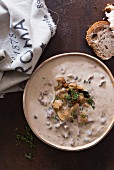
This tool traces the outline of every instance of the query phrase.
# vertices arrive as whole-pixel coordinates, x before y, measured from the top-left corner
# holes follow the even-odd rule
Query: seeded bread
[[[88,29],[86,37],[86,39],[88,43],[89,46],[92,47],[97,56],[104,60],[108,60],[109,59],[113,56],[114,56],[114,33],[111,31],[110,26],[108,21],[99,21],[95,23]]]

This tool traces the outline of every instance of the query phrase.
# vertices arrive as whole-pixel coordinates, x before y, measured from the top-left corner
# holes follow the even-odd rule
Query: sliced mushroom
[[[65,96],[69,94],[66,93],[62,93],[59,95],[59,99],[61,99],[61,100],[65,99]]]
[[[76,89],[79,90],[84,90],[82,86],[78,86],[77,84]]]
[[[84,103],[85,98],[84,97],[83,93],[79,95],[78,99],[79,103],[82,103],[80,104]]]
[[[77,86],[77,85],[74,81],[73,83],[69,83],[68,86],[70,88],[76,88]]]
[[[62,121],[66,120],[71,117],[71,113],[70,110],[61,110],[57,112],[58,116]]]
[[[66,89],[64,88],[63,88],[59,90],[55,93],[58,97],[59,96],[64,93],[66,93]]]
[[[75,77],[71,74],[68,74],[67,76],[68,78],[66,79],[70,82],[68,83],[73,82],[75,81]]]
[[[73,112],[79,109],[79,104],[77,103],[70,109],[71,111],[72,112]]]
[[[57,77],[56,80],[58,83],[59,84],[60,84],[65,81],[64,77]]]
[[[84,104],[85,107],[90,107],[90,103],[89,105],[86,101]]]
[[[63,104],[64,103],[60,100],[55,100],[52,104],[53,109],[55,109],[59,110]]]
[[[55,85],[54,90],[57,91],[61,89],[61,86],[59,85],[57,86],[56,87]]]

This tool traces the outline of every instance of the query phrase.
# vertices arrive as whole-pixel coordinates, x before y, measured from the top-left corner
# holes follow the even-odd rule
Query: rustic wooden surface
[[[71,152],[61,151],[48,146],[41,141],[35,137],[36,148],[32,151],[34,154],[34,160],[28,160],[24,157],[24,153],[28,149],[26,144],[22,143],[16,147],[15,142],[15,128],[18,127],[23,134],[26,122],[24,116],[22,105],[22,93],[19,92],[6,95],[5,99],[0,99],[0,170],[114,170],[114,129],[112,129],[108,135],[98,144],[90,149],[83,151],[75,152]],[[59,16],[59,22],[57,32],[54,38],[50,41],[38,63],[39,64],[46,59],[56,54],[67,52],[82,52],[90,54],[96,57],[94,53],[87,44],[85,40],[85,36],[87,28],[94,22],[102,19],[104,15],[102,10],[109,1],[105,0],[100,1],[100,0],[53,0],[46,0],[46,3],[49,9],[57,12]],[[110,69],[114,76],[114,57],[108,61],[105,61],[105,63]],[[52,15],[55,19],[57,18],[55,14]],[[109,2],[113,2],[112,0]]]

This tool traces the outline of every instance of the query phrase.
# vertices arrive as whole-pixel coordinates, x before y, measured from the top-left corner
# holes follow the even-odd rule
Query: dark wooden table
[[[45,144],[41,141],[35,137],[36,148],[31,150],[29,149],[34,155],[34,160],[28,160],[24,157],[24,153],[28,150],[28,146],[23,142],[16,146],[15,143],[15,128],[18,127],[20,132],[24,133],[26,121],[24,117],[23,109],[22,104],[22,99],[23,93],[21,92],[6,95],[4,99],[0,99],[0,170],[114,170],[114,129],[112,129],[108,135],[97,145],[87,150],[77,152],[73,152],[61,151],[51,147]],[[104,13],[102,10],[109,1],[107,0],[71,0],[46,0],[46,3],[49,9],[57,12],[60,20],[58,25],[57,32],[53,39],[49,43],[42,55],[38,63],[39,64],[48,58],[56,54],[67,52],[82,52],[90,54],[96,57],[94,53],[87,44],[85,40],[86,31],[91,24],[98,20],[102,20]],[[110,68],[114,76],[114,57],[108,61],[103,62]],[[56,19],[56,15],[52,16]],[[110,2],[114,2],[113,0],[110,0]]]

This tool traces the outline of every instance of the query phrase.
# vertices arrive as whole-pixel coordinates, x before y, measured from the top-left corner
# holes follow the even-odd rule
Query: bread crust
[[[95,47],[95,46],[92,42],[92,34],[97,33],[101,28],[102,30],[105,26],[109,26],[109,22],[107,21],[99,21],[97,22],[96,22],[92,25],[91,25],[87,31],[86,37],[86,41],[87,41],[89,46],[92,47],[97,56],[104,60],[107,60],[111,57],[100,55],[99,53]]]
[[[91,38],[90,35],[95,32],[96,29],[99,28],[103,28],[105,24],[106,25],[109,25],[109,22],[107,21],[100,21],[96,22],[92,25],[91,25],[87,31],[86,38],[87,41],[90,46],[91,46],[91,40],[90,42]]]

